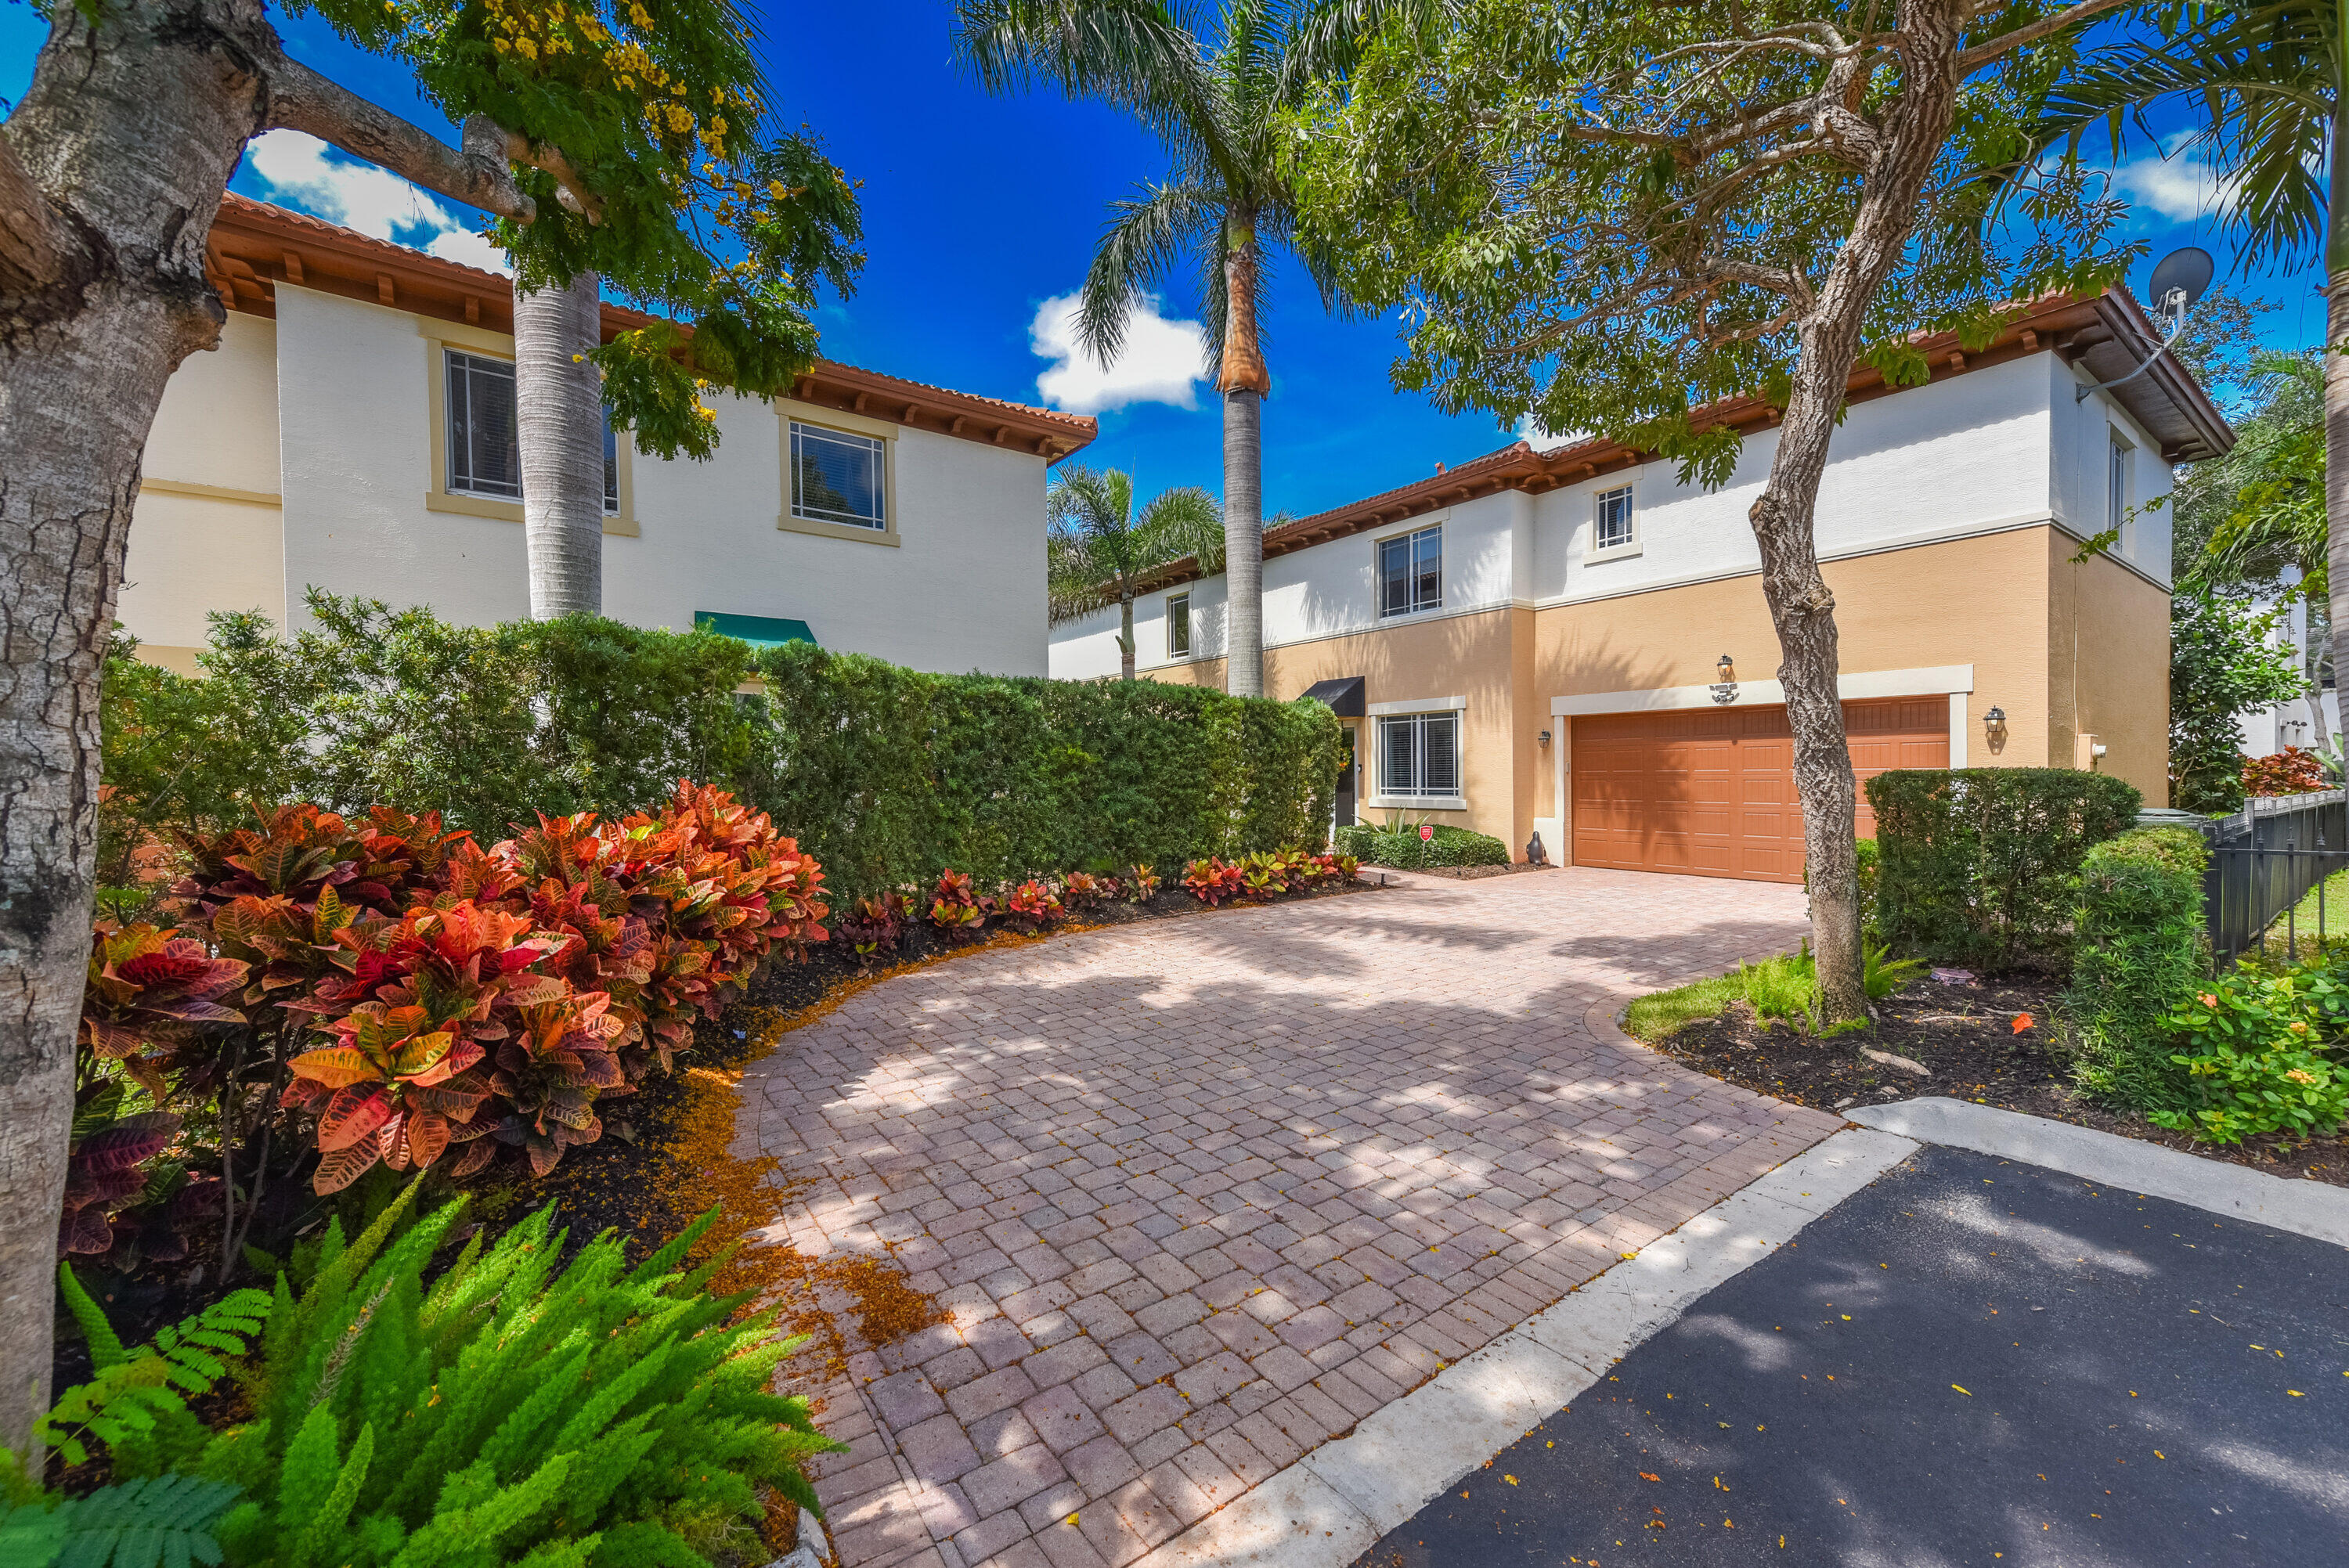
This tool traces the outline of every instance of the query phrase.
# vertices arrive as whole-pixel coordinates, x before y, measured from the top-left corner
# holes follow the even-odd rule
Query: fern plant
[[[81,1498],[39,1499],[16,1506],[0,1498],[0,1563],[10,1568],[190,1568],[191,1563],[219,1564],[223,1555],[212,1529],[239,1494],[235,1487],[187,1476],[168,1475],[103,1487]]]
[[[679,1265],[717,1214],[715,1211],[632,1271],[612,1233],[592,1241],[558,1273],[565,1238],[543,1209],[484,1248],[478,1234],[428,1289],[422,1274],[462,1209],[460,1199],[395,1236],[413,1188],[347,1247],[331,1228],[315,1281],[297,1301],[281,1281],[249,1393],[254,1418],[212,1440],[195,1470],[245,1491],[219,1530],[229,1561],[242,1568],[431,1568],[440,1563],[583,1563],[612,1568],[698,1563],[688,1539],[715,1515],[756,1521],[766,1487],[807,1508],[819,1506],[799,1467],[805,1458],[840,1448],[816,1431],[804,1400],[769,1392],[772,1369],[803,1340],[771,1340],[771,1313],[729,1322],[748,1297],[709,1295],[705,1285],[723,1257],[687,1273]]]
[[[222,1357],[241,1357],[271,1311],[271,1297],[256,1290],[237,1290],[196,1315],[158,1331],[153,1343],[128,1351],[67,1265],[59,1264],[59,1292],[87,1337],[96,1375],[90,1382],[66,1390],[35,1426],[42,1453],[53,1450],[76,1466],[89,1459],[88,1441],[101,1442],[113,1452],[117,1472],[149,1473],[194,1451],[207,1434],[186,1406],[187,1396],[207,1394],[230,1370]]]

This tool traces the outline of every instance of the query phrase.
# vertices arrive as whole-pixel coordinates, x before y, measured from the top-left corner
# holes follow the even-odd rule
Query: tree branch
[[[30,294],[59,283],[65,275],[68,254],[78,248],[70,232],[59,220],[46,195],[21,164],[5,130],[0,130],[0,294]]]
[[[2015,49],[2115,10],[2136,4],[2138,0],[2076,0],[2075,4],[1958,54],[1957,67],[1962,76]]]
[[[270,101],[264,128],[302,130],[444,197],[524,224],[536,218],[535,203],[515,185],[508,160],[514,137],[481,115],[469,117],[463,128],[463,150],[453,150],[422,129],[367,101],[291,57],[278,60],[270,70]]]
[[[586,217],[591,223],[602,222],[605,204],[583,182],[561,150],[532,141],[518,132],[505,131],[506,156],[512,161],[537,168],[554,177],[558,182],[560,201],[569,210]]]

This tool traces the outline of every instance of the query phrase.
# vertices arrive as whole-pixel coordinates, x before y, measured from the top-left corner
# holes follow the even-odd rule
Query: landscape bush
[[[460,628],[417,609],[312,593],[304,631],[282,640],[259,614],[215,615],[197,678],[142,664],[127,636],[111,645],[103,685],[102,881],[125,915],[137,913],[137,857],[178,832],[210,831],[247,820],[250,809],[305,801],[350,816],[384,804],[494,840],[545,816],[623,814],[656,804],[678,776],[717,786],[796,827],[845,897],[874,896],[958,866],[990,884],[1075,869],[1107,872],[1141,862],[1159,875],[1190,860],[1320,843],[1333,807],[1342,729],[1320,703],[1279,703],[1171,685],[931,675],[799,642],[765,652],[710,632],[644,630],[590,616]]]
[[[2295,746],[2261,757],[2243,759],[2241,779],[2244,794],[2257,797],[2273,797],[2320,790],[2329,786],[2322,758],[2313,751]]]
[[[477,1232],[444,1270],[432,1267],[464,1208],[460,1199],[400,1231],[415,1182],[349,1245],[330,1220],[309,1284],[296,1295],[282,1273],[272,1295],[241,1291],[173,1333],[172,1353],[123,1350],[97,1305],[61,1271],[67,1301],[89,1341],[97,1378],[63,1395],[36,1429],[44,1449],[21,1467],[0,1535],[51,1549],[10,1555],[10,1563],[103,1562],[105,1521],[150,1529],[168,1519],[174,1537],[125,1561],[227,1563],[236,1568],[402,1568],[749,1563],[771,1556],[758,1530],[770,1499],[821,1511],[801,1467],[808,1457],[842,1449],[817,1432],[805,1401],[770,1392],[771,1373],[803,1340],[771,1337],[774,1311],[736,1318],[750,1295],[712,1296],[707,1287],[724,1253],[687,1273],[682,1261],[717,1217],[714,1212],[632,1270],[608,1231],[563,1265],[566,1241],[543,1208],[487,1245]],[[92,1445],[106,1449],[111,1481],[93,1499],[35,1492],[51,1448],[72,1459]],[[234,1371],[241,1397],[206,1423],[189,1404]],[[232,1369],[257,1335],[259,1355]]]
[[[2303,1138],[2335,1132],[2349,1114],[2349,1078],[2332,1058],[2349,1031],[2349,983],[2324,959],[2268,970],[2256,960],[2245,960],[2231,974],[2189,992],[2166,1023],[2185,1049],[2169,1059],[2181,1077],[2178,1103],[2149,1110],[2154,1123],[2212,1142],[2230,1144],[2269,1132]]]
[[[1365,823],[1338,829],[1333,841],[1338,850],[1361,861],[1398,870],[1510,864],[1513,859],[1508,846],[1496,838],[1449,824],[1434,824],[1433,838],[1422,841],[1416,825],[1398,824],[1390,827]]]
[[[2142,829],[2093,846],[2083,861],[2079,875],[2071,985],[2065,1009],[2077,1034],[2075,1077],[2084,1088],[2107,1100],[2147,1111],[2182,1109],[2187,1097],[2186,1074],[2171,1060],[2176,1043],[2170,1020],[2182,997],[2204,988],[2203,903],[2209,850],[2201,833],[2180,829]]]
[[[607,822],[588,812],[554,819],[488,850],[438,820],[379,807],[357,822],[310,805],[285,806],[246,828],[182,838],[187,872],[160,905],[169,925],[101,923],[94,938],[78,1043],[81,1072],[60,1248],[101,1258],[127,1242],[159,1262],[181,1255],[191,1192],[206,1216],[243,1191],[244,1222],[224,1213],[222,1263],[232,1262],[276,1155],[315,1147],[314,1191],[339,1191],[380,1161],[397,1171],[448,1161],[453,1176],[478,1171],[503,1146],[542,1175],[571,1147],[599,1137],[598,1102],[626,1094],[690,1044],[696,1017],[710,1017],[767,954],[825,939],[823,870],[770,822],[719,790],[680,781],[662,810]],[[191,1175],[195,1140],[164,1158],[190,1114],[201,1117],[222,1181]]]
[[[2136,787],[2104,774],[2058,769],[1983,769],[1950,770],[1891,770],[1868,779],[1865,792],[1876,817],[1878,851],[1877,923],[1882,936],[1904,952],[1997,968],[2026,956],[2061,955],[2070,944],[2078,870],[2091,848],[2129,828],[2142,800]]]

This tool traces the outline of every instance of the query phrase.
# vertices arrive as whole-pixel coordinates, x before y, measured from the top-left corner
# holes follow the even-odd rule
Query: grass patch
[[[1625,1012],[1622,1027],[1629,1035],[1647,1042],[1660,1042],[1689,1023],[1714,1018],[1733,1001],[1743,999],[1744,993],[1739,975],[1733,974],[1699,980],[1675,988],[1642,996],[1631,1003]]]
[[[1782,1021],[1796,1033],[1821,1033],[1817,1021],[1818,988],[1815,963],[1806,944],[1800,952],[1775,955],[1722,976],[1711,977],[1639,998],[1627,1008],[1622,1026],[1632,1037],[1658,1043],[1690,1023],[1714,1018],[1733,1001],[1749,1003],[1764,1027]],[[1889,958],[1888,947],[1863,943],[1865,988],[1871,1000],[1879,1000],[1906,985],[1926,967],[1923,960]],[[1863,1020],[1850,1020],[1823,1031],[1828,1037],[1868,1026]]]

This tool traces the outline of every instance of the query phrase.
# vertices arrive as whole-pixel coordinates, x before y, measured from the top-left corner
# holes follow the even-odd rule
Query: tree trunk
[[[516,294],[514,304],[516,397],[531,613],[539,621],[602,611],[602,549],[605,484],[600,377],[585,355],[599,342],[600,316],[597,276],[588,272],[568,285]]]
[[[1833,1024],[1868,1016],[1857,895],[1855,779],[1838,691],[1839,655],[1834,599],[1818,567],[1814,530],[1816,503],[1835,424],[1859,351],[1866,311],[1878,284],[1899,257],[1913,225],[1918,201],[1951,124],[1955,108],[1961,5],[1955,0],[1913,0],[1899,11],[1909,71],[1882,118],[1852,229],[1799,332],[1798,359],[1768,480],[1748,514],[1763,557],[1763,584],[1784,660],[1779,672],[1794,738],[1794,779],[1803,808],[1812,934],[1824,1022]]]
[[[1133,607],[1132,595],[1126,594],[1121,597],[1121,631],[1119,640],[1121,655],[1121,679],[1129,683],[1136,679],[1136,649],[1133,622]]]
[[[1270,382],[1261,356],[1255,294],[1258,260],[1252,214],[1236,212],[1227,217],[1226,261],[1226,320],[1219,366],[1218,388],[1224,395],[1224,519],[1226,536],[1226,689],[1230,695],[1259,696],[1265,694],[1262,616],[1261,404]]]
[[[59,5],[25,98],[0,131],[0,174],[16,234],[28,222],[51,228],[30,245],[11,244],[0,278],[0,1445],[26,1451],[34,1418],[48,1405],[57,1232],[75,1089],[74,1043],[89,948],[99,761],[98,678],[119,591],[144,444],[167,379],[187,354],[216,346],[224,308],[204,278],[204,241],[244,141],[262,121],[262,84],[253,67],[277,49],[257,0],[112,0],[95,26],[70,5]]]
[[[2323,356],[2323,407],[2326,438],[2326,495],[2330,628],[2336,693],[2349,691],[2343,684],[2349,671],[2349,185],[2344,185],[2340,160],[2349,154],[2349,139],[2337,108],[2332,127],[2326,257],[2327,325]],[[2349,697],[2343,697],[2344,732],[2349,732]],[[2311,707],[2321,706],[2321,684]]]

